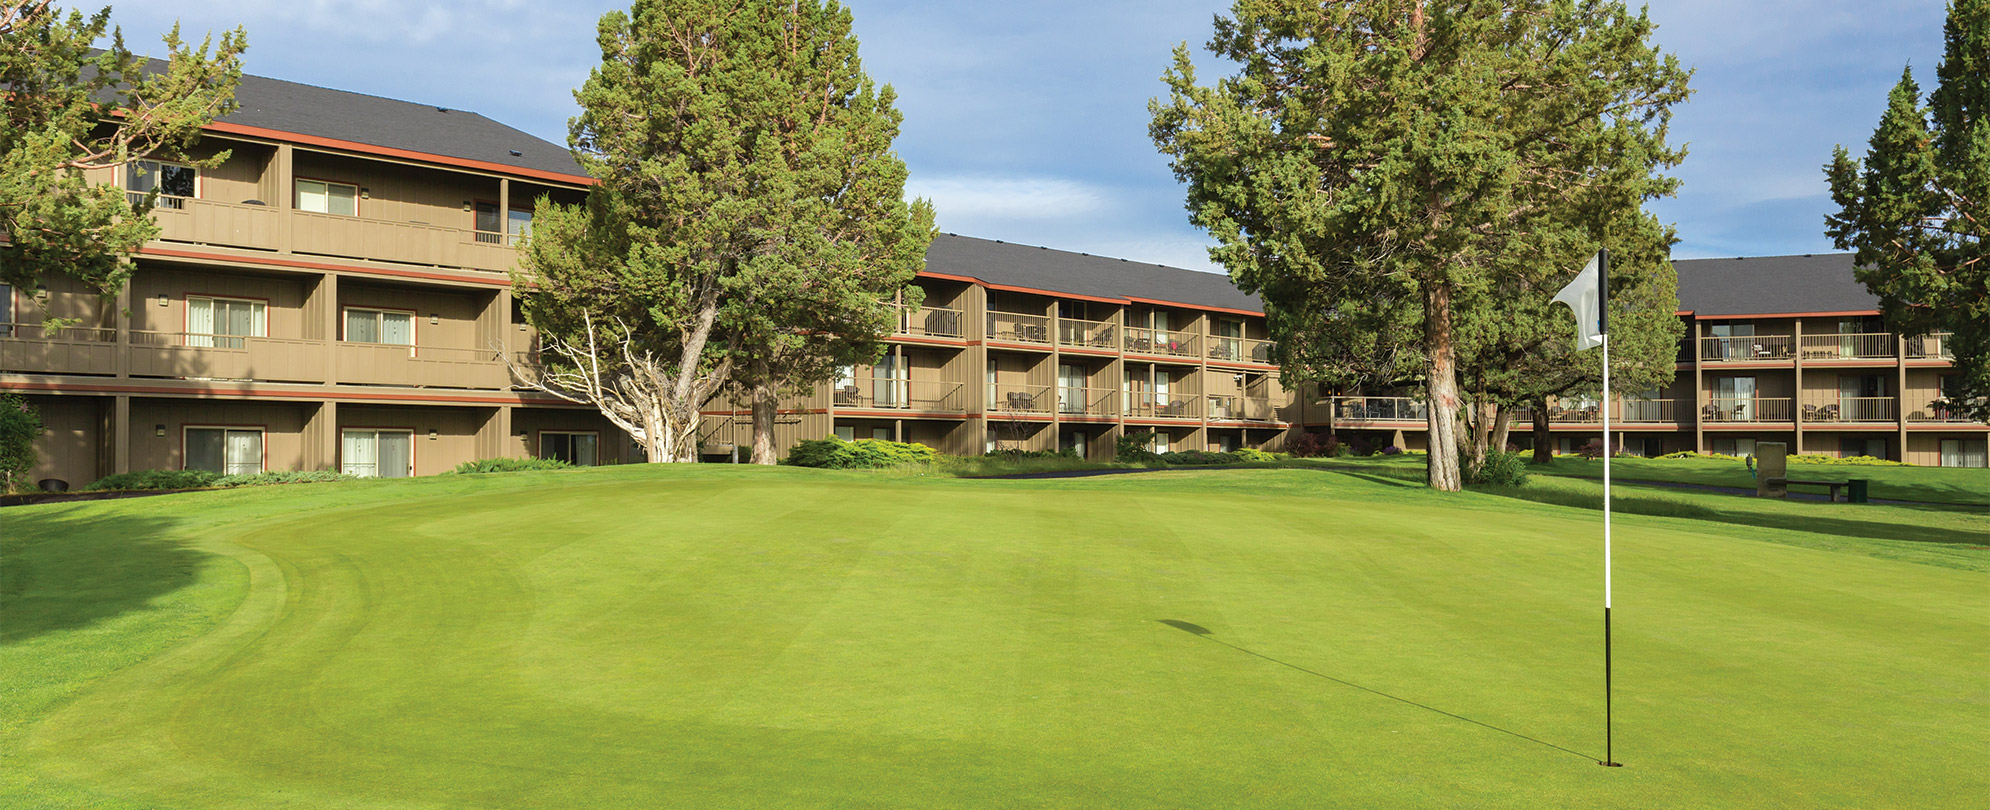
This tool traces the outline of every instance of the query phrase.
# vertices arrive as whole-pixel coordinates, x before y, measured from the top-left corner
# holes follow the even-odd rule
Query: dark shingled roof
[[[927,272],[968,277],[990,284],[1112,299],[1137,298],[1262,313],[1264,307],[1257,297],[1240,292],[1225,275],[943,233],[934,239],[927,253]]]
[[[222,122],[539,171],[578,176],[586,175],[566,148],[475,113],[244,74],[236,95],[240,110],[216,120]]]
[[[1738,315],[1826,312],[1878,312],[1879,300],[1854,278],[1852,253],[1717,259],[1678,260],[1673,263],[1679,277],[1678,292],[1681,311],[1694,311],[1699,317]]]

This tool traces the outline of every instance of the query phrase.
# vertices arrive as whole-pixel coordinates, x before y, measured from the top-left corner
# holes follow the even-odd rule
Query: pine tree
[[[540,331],[542,371],[526,371],[527,382],[571,400],[592,404],[645,445],[650,461],[688,461],[696,458],[700,409],[729,381],[753,394],[759,444],[771,455],[772,410],[779,393],[831,375],[836,361],[876,354],[895,299],[920,267],[933,231],[930,206],[903,202],[904,165],[888,149],[900,123],[889,87],[877,91],[860,69],[847,11],[815,0],[637,0],[629,10],[605,14],[598,29],[603,61],[576,95],[584,111],[570,123],[570,146],[597,183],[583,207],[542,204],[517,275],[527,320]]]
[[[1911,335],[1950,331],[1946,344],[1960,372],[1948,405],[1979,420],[1990,420],[1990,256],[1986,256],[1985,238],[1990,232],[1990,0],[1955,0],[1948,9],[1944,60],[1937,70],[1938,86],[1925,105],[1910,68],[1902,72],[1861,162],[1840,145],[1825,169],[1839,213],[1826,216],[1826,232],[1840,249],[1855,250],[1856,276],[1879,298],[1890,329]]]
[[[130,274],[129,254],[159,232],[148,216],[154,198],[130,199],[119,187],[87,182],[85,171],[120,167],[131,161],[154,157],[206,167],[225,161],[226,151],[196,162],[187,156],[205,124],[232,111],[247,37],[240,27],[192,48],[181,40],[177,26],[163,38],[167,51],[163,69],[148,69],[148,59],[130,52],[119,30],[110,29],[108,7],[87,18],[79,12],[64,13],[47,0],[0,0],[0,283],[29,288],[48,275],[68,274],[105,295],[117,294]],[[93,47],[109,31],[109,48]]]
[[[1219,242],[1210,254],[1244,290],[1261,294],[1288,376],[1331,384],[1420,376],[1429,405],[1430,485],[1451,491],[1460,487],[1458,363],[1462,340],[1475,339],[1474,319],[1497,317],[1494,296],[1502,279],[1528,280],[1518,288],[1551,296],[1542,273],[1569,274],[1574,268],[1530,263],[1592,250],[1593,222],[1675,187],[1661,172],[1684,157],[1664,139],[1670,107],[1686,98],[1687,71],[1648,42],[1654,25],[1619,2],[1555,0],[1337,0],[1321,3],[1238,0],[1229,18],[1218,18],[1210,51],[1241,66],[1237,75],[1200,87],[1185,44],[1165,77],[1171,97],[1151,103],[1153,137],[1188,188],[1189,217]]]

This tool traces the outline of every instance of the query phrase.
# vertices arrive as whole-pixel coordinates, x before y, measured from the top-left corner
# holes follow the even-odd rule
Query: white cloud
[[[964,227],[968,223],[996,220],[1042,220],[1097,215],[1109,207],[1109,194],[1099,187],[1073,180],[1051,177],[1020,177],[956,175],[931,178],[912,178],[907,185],[907,196],[925,197],[933,202],[942,227]]]

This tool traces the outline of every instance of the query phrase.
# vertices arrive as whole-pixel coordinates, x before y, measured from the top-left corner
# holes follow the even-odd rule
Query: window
[[[515,244],[522,238],[529,236],[533,217],[533,211],[514,208],[509,210],[507,220],[507,232],[509,244]]]
[[[542,432],[540,439],[540,458],[561,460],[576,466],[596,466],[598,462],[598,435],[593,432]]]
[[[839,440],[847,442],[854,441],[854,427],[845,425],[847,426],[838,426],[834,428],[834,434]],[[990,449],[993,449],[992,442],[992,438],[990,441]]]
[[[1940,462],[1943,467],[1983,468],[1990,465],[1990,440],[1978,439],[1943,439],[1940,446]]]
[[[127,189],[137,198],[156,190],[160,193],[155,203],[161,208],[179,209],[184,207],[183,199],[198,197],[198,171],[194,167],[158,161],[143,160],[127,163]]]
[[[360,477],[404,478],[412,476],[412,430],[344,430],[342,436],[341,469],[344,474]]]
[[[1883,460],[1888,458],[1888,441],[1882,438],[1873,439],[1852,437],[1843,437],[1840,441],[1840,456],[1846,458],[1865,456]]]
[[[254,428],[187,427],[184,434],[185,452],[183,468],[190,470],[203,470],[223,475],[255,474],[263,471],[263,429]]]
[[[358,189],[355,185],[300,179],[295,182],[296,194],[296,208],[301,211],[346,216],[357,216]]]
[[[893,434],[891,428],[876,427],[872,429],[871,439],[878,441],[893,441]]]
[[[0,284],[0,338],[13,337],[14,310],[13,291],[10,285]]]
[[[245,347],[244,337],[266,337],[266,304],[259,301],[204,297],[187,297],[186,345],[193,346],[240,349]]]
[[[411,346],[415,345],[414,314],[409,312],[347,307],[345,319],[345,335],[343,339],[348,342],[371,343]]]
[[[1712,452],[1721,455],[1740,457],[1746,457],[1755,455],[1756,449],[1756,440],[1752,438],[1716,438],[1711,440]]]

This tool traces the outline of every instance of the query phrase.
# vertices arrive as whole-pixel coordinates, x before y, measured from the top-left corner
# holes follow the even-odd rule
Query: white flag
[[[1576,350],[1582,350],[1599,346],[1603,344],[1602,331],[1602,295],[1599,253],[1593,256],[1580,274],[1554,297],[1553,301],[1566,304],[1573,310],[1577,321]]]

